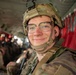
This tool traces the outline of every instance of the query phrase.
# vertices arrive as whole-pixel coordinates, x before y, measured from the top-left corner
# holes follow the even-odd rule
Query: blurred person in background
[[[15,44],[12,42],[11,43],[12,37],[11,38],[7,36],[2,37],[1,35],[1,37],[4,39],[1,39],[0,46],[0,74],[5,73],[5,75],[6,75],[6,68],[7,64],[11,61],[16,61],[19,57],[22,52],[19,46]]]

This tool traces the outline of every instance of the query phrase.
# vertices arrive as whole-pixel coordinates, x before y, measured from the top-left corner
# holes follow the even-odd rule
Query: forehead
[[[49,21],[50,23],[51,19],[51,18],[47,16],[37,16],[33,18],[28,21],[28,24],[34,23],[35,24],[42,22],[46,22]]]

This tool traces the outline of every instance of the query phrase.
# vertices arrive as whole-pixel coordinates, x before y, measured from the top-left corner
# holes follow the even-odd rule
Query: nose
[[[37,35],[42,35],[42,30],[38,27],[36,27],[34,34]]]

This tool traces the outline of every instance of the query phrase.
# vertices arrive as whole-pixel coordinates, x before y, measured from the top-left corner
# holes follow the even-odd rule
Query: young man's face
[[[43,44],[47,42],[48,42],[48,41],[51,35],[52,40],[53,38],[54,40],[56,36],[57,36],[59,35],[55,35],[55,33],[57,29],[57,27],[54,27],[52,23],[51,18],[50,18],[46,16],[38,16],[40,17],[35,17],[29,20],[28,25],[28,36],[30,43],[34,46],[38,46]]]

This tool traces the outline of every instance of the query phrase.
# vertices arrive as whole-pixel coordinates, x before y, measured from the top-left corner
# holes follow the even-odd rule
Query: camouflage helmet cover
[[[26,28],[26,24],[28,20],[36,16],[43,15],[49,16],[50,17],[54,17],[55,18],[57,22],[55,23],[61,28],[63,28],[62,22],[60,17],[55,9],[52,4],[39,4],[35,6],[36,7],[30,10],[26,10],[26,12],[24,13],[23,22],[24,31]]]

